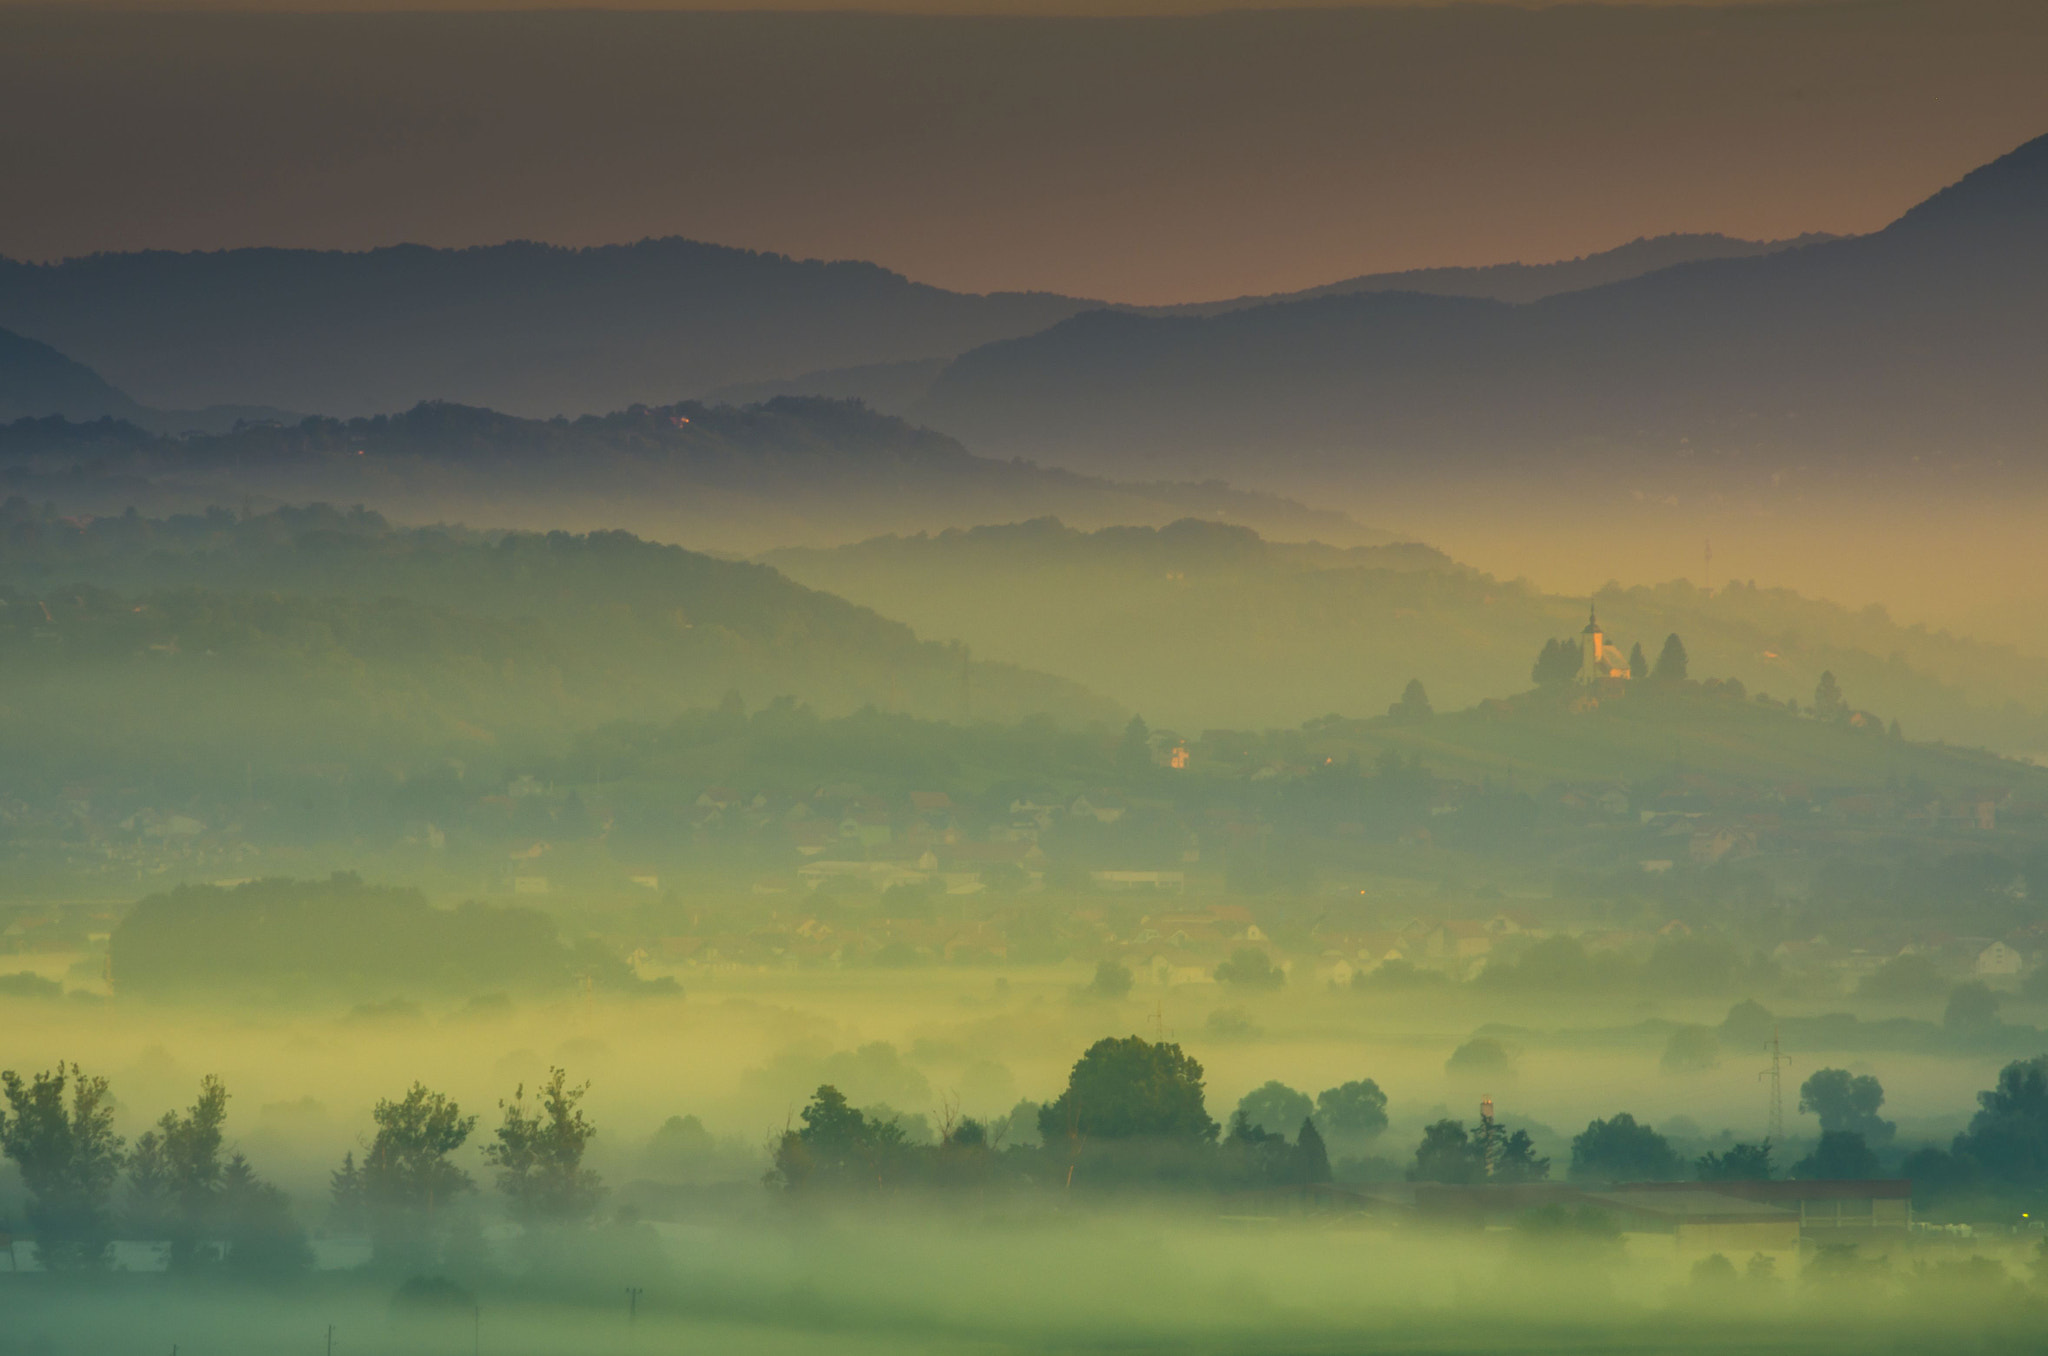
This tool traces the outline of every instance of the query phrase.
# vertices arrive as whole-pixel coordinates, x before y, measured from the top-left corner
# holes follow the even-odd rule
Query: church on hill
[[[1581,662],[1579,680],[1589,686],[1608,680],[1627,680],[1632,676],[1628,657],[1617,647],[1609,643],[1598,621],[1596,608],[1590,608],[1588,623],[1581,634]]]

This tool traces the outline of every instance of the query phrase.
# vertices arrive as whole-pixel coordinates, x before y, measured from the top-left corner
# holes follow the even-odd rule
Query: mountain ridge
[[[1193,473],[1232,458],[1300,459],[1302,449],[1377,462],[1555,452],[1585,445],[1664,450],[1693,446],[1774,457],[1795,448],[1835,455],[1902,455],[1959,447],[1995,454],[2029,446],[2048,423],[2048,389],[2038,379],[2048,348],[2048,139],[2042,137],[1981,168],[1872,235],[1807,244],[1752,258],[1701,260],[1518,305],[1393,292],[1322,296],[1196,318],[1084,312],[1033,336],[996,342],[954,360],[912,414],[991,450],[1028,455],[1061,448],[1063,462],[1103,470],[1141,465]]]

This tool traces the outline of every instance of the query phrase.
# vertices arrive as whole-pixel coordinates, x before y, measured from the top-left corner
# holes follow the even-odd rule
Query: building
[[[1628,680],[1631,676],[1628,658],[1619,648],[1609,643],[1597,619],[1597,610],[1589,610],[1589,622],[1580,635],[1581,653],[1580,681],[1590,685],[1609,680]]]

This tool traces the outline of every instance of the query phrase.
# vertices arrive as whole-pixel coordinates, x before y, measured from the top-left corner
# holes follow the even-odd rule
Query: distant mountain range
[[[248,423],[225,433],[167,437],[119,420],[28,419],[0,426],[0,491],[77,514],[200,512],[211,507],[331,502],[367,505],[406,522],[455,521],[481,526],[579,530],[620,528],[702,549],[751,552],[777,545],[842,542],[871,535],[1052,514],[1089,524],[1168,522],[1193,515],[1250,524],[1277,535],[1359,543],[1386,538],[1338,513],[1217,483],[1119,483],[1021,461],[995,461],[973,455],[952,439],[847,402],[785,398],[745,407],[680,404],[544,422],[453,404],[424,404],[402,414],[364,419]]]
[[[1942,455],[2036,461],[2048,418],[2048,138],[2039,139],[1972,173],[1873,235],[1814,243],[1756,257],[1701,260],[1522,304],[1400,291],[1327,295],[1206,315],[1156,316],[1097,309],[1034,335],[992,343],[949,364],[914,414],[988,452],[1059,455],[1064,464],[1103,468],[1174,467],[1179,475],[1223,465],[1346,464],[1356,471],[1420,464],[1437,471],[1450,456],[1477,467],[1513,455],[1616,449],[1634,453],[1848,458],[1848,465]]]
[[[0,326],[56,346],[146,405],[186,408],[248,402],[340,417],[391,412],[433,399],[480,405],[534,417],[600,412],[701,394],[721,386],[831,368],[951,356],[988,341],[1031,333],[1098,303],[1044,294],[968,295],[919,284],[873,264],[809,261],[674,238],[573,250],[526,242],[453,250],[408,245],[360,252],[248,249],[203,253],[102,254],[46,266],[0,260]]]
[[[1713,259],[1752,258],[1837,238],[1818,232],[1788,240],[1751,241],[1714,233],[1677,233],[1651,238],[1639,238],[1616,248],[1568,260],[1542,264],[1508,263],[1474,267],[1438,267],[1365,275],[1293,292],[1173,306],[1127,308],[1143,314],[1208,316],[1262,305],[1332,296],[1391,291],[1484,298],[1517,304],[1615,282],[1686,263]]]
[[[220,416],[153,417],[146,406],[191,410],[238,404],[343,416],[392,412],[439,399],[539,417],[599,412],[694,397],[745,405],[781,395],[858,397],[889,413],[917,402],[954,356],[991,341],[1028,335],[1108,303],[1048,294],[970,295],[918,284],[870,263],[810,261],[666,238],[585,250],[519,243],[456,250],[406,246],[352,253],[270,249],[100,255],[41,266],[0,259],[0,325],[54,346],[120,389],[97,392],[55,383],[38,395],[33,367],[9,376],[19,361],[0,350],[0,419],[60,413],[82,418],[108,414],[167,429],[226,427]],[[1403,290],[1518,301],[1640,274],[1681,261],[1766,254],[1794,242],[1751,243],[1716,235],[1669,235],[1563,263],[1439,269],[1355,277],[1295,297]],[[1274,299],[1243,298],[1141,313],[1217,314]]]

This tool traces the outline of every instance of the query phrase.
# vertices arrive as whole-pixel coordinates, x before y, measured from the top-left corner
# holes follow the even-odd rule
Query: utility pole
[[[1483,1171],[1485,1176],[1490,1179],[1494,1176],[1498,1155],[1498,1140],[1494,1117],[1494,1102],[1488,1095],[1480,1102],[1480,1135]]]
[[[326,1356],[333,1356],[335,1326],[331,1323],[327,1325],[326,1334]]]
[[[638,1301],[643,1292],[643,1287],[629,1286],[625,1290],[629,1300],[629,1325],[637,1325],[637,1307]]]
[[[1774,1144],[1782,1144],[1784,1131],[1783,1124],[1782,1067],[1790,1062],[1789,1058],[1782,1053],[1778,1029],[1775,1025],[1770,1050],[1770,1067],[1758,1075],[1759,1080],[1769,1079],[1770,1096],[1767,1141]]]

